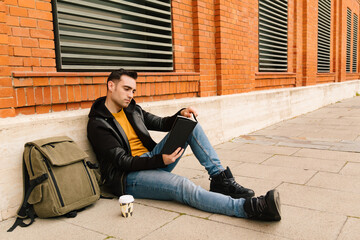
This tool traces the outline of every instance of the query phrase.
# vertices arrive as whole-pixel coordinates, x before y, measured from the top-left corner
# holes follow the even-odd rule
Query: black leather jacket
[[[105,102],[106,97],[101,97],[96,100],[92,106],[89,115],[89,119],[87,127],[87,136],[93,148],[100,166],[101,175],[105,186],[116,196],[120,196],[125,193],[126,179],[127,172],[154,169],[165,167],[161,154],[155,156],[150,158],[146,157],[132,156],[128,140],[121,126],[106,107]],[[179,115],[181,110],[171,117],[167,117],[161,118],[145,111],[132,100],[128,107],[123,109],[128,119],[134,130],[145,147],[150,151],[158,144],[152,139],[148,131],[149,130],[162,131],[166,132],[170,130],[175,120],[177,115]]]

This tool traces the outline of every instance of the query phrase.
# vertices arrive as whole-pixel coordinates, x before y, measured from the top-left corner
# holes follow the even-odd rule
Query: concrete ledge
[[[233,95],[199,98],[182,99],[141,104],[144,109],[158,115],[163,116],[173,114],[182,107],[193,106],[197,108],[200,114],[198,119],[207,133],[210,140],[214,145],[241,135],[246,134],[284,120],[309,112],[338,101],[355,96],[360,90],[360,80],[341,83],[335,83],[304,87],[262,91]],[[86,137],[86,129],[88,109],[81,110],[19,117],[0,119],[0,150],[1,154],[0,163],[0,176],[0,221],[4,220],[15,215],[17,209],[21,201],[23,188],[22,183],[21,166],[23,147],[26,142],[51,136],[66,135],[72,138],[85,150],[89,153],[90,157],[95,158]],[[159,141],[164,134],[154,133],[153,137]]]

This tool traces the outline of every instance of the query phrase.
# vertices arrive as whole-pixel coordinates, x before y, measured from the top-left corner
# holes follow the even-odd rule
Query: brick
[[[0,78],[0,87],[12,87],[12,79],[8,77],[6,78]]]
[[[9,57],[7,56],[0,56],[0,67],[1,65],[5,66],[9,64]]]
[[[46,49],[39,49],[33,48],[32,50],[31,48],[31,53],[33,57],[38,57],[51,58],[55,58],[55,52],[54,50]]]
[[[24,37],[28,37],[30,36],[30,32],[29,29],[20,27],[12,27],[11,32],[12,30],[12,35],[15,36]]]
[[[81,85],[81,100],[83,101],[87,101],[88,99],[88,90],[86,86],[85,85]]]
[[[9,50],[8,52],[8,46],[4,45],[0,45],[0,55],[8,55]]]
[[[15,90],[16,94],[16,105],[17,107],[21,107],[26,106],[26,98],[25,89],[23,88],[18,88]]]
[[[67,89],[68,102],[74,102],[75,100],[74,90],[74,86],[67,86],[66,85]]]
[[[107,78],[105,77],[93,77],[93,78],[92,82],[95,83],[106,83]]]
[[[66,85],[75,85],[80,84],[80,78],[78,77],[66,77],[65,82],[66,80]]]
[[[60,86],[60,102],[62,103],[66,103],[68,100],[67,95],[66,86]]]
[[[41,59],[41,66],[50,67],[56,67],[56,60],[54,59]]]
[[[67,110],[75,110],[80,109],[81,106],[80,103],[68,103],[66,104],[67,106]]]
[[[65,79],[64,77],[51,77],[50,80],[50,85],[64,85]]]
[[[35,104],[38,105],[44,104],[43,103],[43,91],[42,87],[36,87],[35,90]]]
[[[38,28],[40,29],[53,30],[54,26],[53,27],[53,23],[52,21],[38,20],[37,23]]]
[[[27,17],[28,15],[28,10],[25,8],[23,8],[15,6],[11,6],[9,9],[9,12],[11,16],[18,16]]]
[[[81,90],[80,86],[76,85],[75,87],[74,85],[74,89],[75,101],[77,102],[81,101]]]
[[[92,78],[90,77],[80,77],[80,83],[83,84],[92,84],[93,82],[92,83]]]
[[[8,34],[0,34],[0,44],[8,44]]]
[[[47,48],[54,49],[55,47],[55,45],[54,40],[40,39],[39,40],[39,44],[40,48]]]
[[[28,16],[31,18],[46,20],[52,21],[52,13],[47,11],[37,10],[29,9],[28,12]]]
[[[36,86],[48,86],[49,84],[49,79],[46,77],[34,77],[33,80],[33,85]]]
[[[14,83],[15,88],[16,87],[31,86],[33,85],[33,81],[32,78],[15,78],[13,79]]]
[[[34,88],[32,87],[27,87],[29,88],[25,88],[25,92],[27,101],[27,106],[30,106],[35,105],[35,99]]]
[[[40,66],[40,59],[38,58],[24,58],[24,66]]]
[[[54,104],[56,105],[52,105],[52,111],[56,112],[60,111],[64,111],[68,108],[66,108],[66,104]]]
[[[8,65],[11,66],[23,66],[23,57],[9,57]]]
[[[6,108],[8,109],[0,109],[0,118],[12,117],[16,116],[15,109],[11,108]]]
[[[22,39],[21,37],[17,37],[9,36],[8,41],[9,39],[9,45],[14,46],[16,46],[21,47],[22,45]]]
[[[43,92],[44,94],[43,93],[44,102],[43,100],[44,104],[51,104],[51,88],[49,87],[43,87]]]
[[[25,27],[29,27],[33,28],[37,27],[37,23],[36,19],[27,18],[21,17],[20,20],[20,26]]]
[[[7,16],[6,19],[6,24],[9,26],[20,26],[20,24],[19,17],[15,16]]]
[[[60,103],[60,100],[59,87],[51,87],[51,91],[52,103]]]
[[[11,87],[0,87],[0,98],[3,97],[12,97],[13,95],[13,88]]]
[[[52,9],[51,3],[43,2],[41,2],[37,1],[36,4],[36,9],[38,10],[42,10],[50,12]]]
[[[30,36],[34,38],[49,39],[54,39],[54,36],[53,31],[48,30],[34,29],[30,29]]]
[[[100,96],[105,96],[107,93],[107,86],[105,85],[101,85],[100,88]]]
[[[3,108],[9,108],[14,106],[14,98],[12,97],[8,98],[0,98],[0,109]]]
[[[18,0],[18,4],[20,7],[31,8],[35,8],[35,0]]]
[[[38,39],[28,38],[23,38],[22,41],[22,46],[25,47],[32,47],[34,48],[39,46],[39,44]]]
[[[35,106],[35,110],[37,114],[41,114],[50,113],[51,111],[51,106],[47,105],[45,106]]]
[[[14,47],[14,55],[17,56],[31,56],[31,49],[29,48],[18,47]]]
[[[33,107],[27,107],[17,108],[15,109],[16,115],[30,115],[35,114],[35,107],[31,106]]]
[[[84,102],[81,102],[80,105],[82,109],[91,108],[91,107],[93,103],[92,101],[88,101]]]

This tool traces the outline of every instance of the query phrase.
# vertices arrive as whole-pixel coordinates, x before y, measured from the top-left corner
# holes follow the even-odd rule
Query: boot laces
[[[264,212],[264,211],[267,207],[266,200],[265,201],[265,196],[261,195],[263,196],[260,196],[254,199],[256,199],[256,205],[254,210],[260,214]]]

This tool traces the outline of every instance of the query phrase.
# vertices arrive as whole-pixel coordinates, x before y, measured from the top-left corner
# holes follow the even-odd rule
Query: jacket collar
[[[114,118],[112,114],[107,108],[105,105],[106,96],[104,96],[95,100],[95,101],[92,106],[88,116],[90,118],[96,117],[109,118]],[[125,111],[130,113],[134,111],[136,104],[135,100],[133,99],[132,99],[128,107],[124,109]]]

